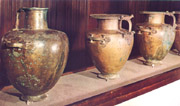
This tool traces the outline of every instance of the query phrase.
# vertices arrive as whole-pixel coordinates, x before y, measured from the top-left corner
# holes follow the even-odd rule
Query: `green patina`
[[[21,85],[24,86],[25,86],[25,83],[22,82]]]
[[[32,69],[32,67],[27,67],[24,61],[21,59],[20,61],[24,69],[22,71],[26,73],[24,75],[19,77],[16,79],[17,81],[20,85],[30,89],[38,89],[38,86],[36,86],[40,83],[40,79],[39,79],[34,75],[32,75],[27,72],[27,68]],[[32,64],[31,62],[30,64]]]
[[[8,53],[8,55],[10,58],[10,60],[15,64],[12,64],[12,66],[18,68],[16,69],[20,69],[19,65],[15,63],[18,63],[19,62],[15,57],[18,55],[14,52],[14,49],[12,52]],[[15,53],[15,55],[13,54]]]
[[[16,59],[11,53],[9,54],[8,54],[11,59],[11,61],[14,61],[12,62],[16,61]]]
[[[29,50],[27,51],[29,54],[33,54],[33,50]]]
[[[47,68],[49,67],[45,65],[45,68]]]
[[[20,66],[18,64],[17,68],[20,69]]]
[[[33,68],[29,66],[28,68],[31,69]]]
[[[166,46],[166,50],[169,50],[171,47],[173,43],[169,41],[165,41],[162,43]]]
[[[10,54],[9,52],[8,56],[12,56],[11,52]]]
[[[16,57],[18,57],[22,55],[22,54],[19,53],[15,51],[13,51],[13,55]]]
[[[24,69],[22,71],[27,73],[27,68],[23,60],[21,59],[20,61]]]
[[[42,56],[46,56],[46,53],[45,53],[43,54],[42,55]]]
[[[174,40],[173,36],[175,36],[175,33],[173,33],[173,29],[170,27],[165,27],[164,31],[165,29],[165,33],[163,37],[163,44],[166,48],[165,49],[169,51],[173,43],[173,38]]]
[[[24,62],[21,58],[20,62],[23,64],[24,64]]]
[[[39,80],[35,75],[32,75],[31,78],[31,80],[33,80],[37,82],[40,82],[40,78]]]
[[[120,63],[122,60],[122,58],[120,58]]]
[[[41,59],[42,58],[38,58],[39,62]]]
[[[64,51],[63,51],[61,55],[59,63],[57,67],[56,73],[57,73],[62,70],[62,68],[65,56]]]
[[[16,77],[17,82],[15,83],[19,84],[24,87],[31,89],[38,89],[38,86],[36,86],[40,83],[40,79],[39,79],[34,75],[32,75],[28,73],[24,74],[26,75],[20,76],[17,78]]]

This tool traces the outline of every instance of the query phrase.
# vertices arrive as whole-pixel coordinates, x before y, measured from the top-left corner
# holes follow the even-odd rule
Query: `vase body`
[[[98,28],[90,31],[87,34],[87,39],[88,39],[87,43],[90,54],[92,58],[92,60],[97,69],[102,73],[97,77],[108,79],[115,79],[119,77],[118,73],[124,65],[126,62],[131,52],[133,44],[134,38],[134,32],[131,31],[131,25],[132,27],[131,20],[131,19],[133,16],[117,14],[92,14],[91,16],[94,18],[98,19]],[[128,30],[121,28],[121,23],[124,19],[125,20],[129,22],[129,30]],[[120,26],[119,24],[120,22]]]
[[[175,28],[176,26],[175,21],[176,23],[173,13],[165,12],[149,12],[145,11],[141,13],[143,14],[147,14],[147,19],[145,23],[137,24],[137,38],[140,52],[146,61],[144,64],[153,66],[156,64],[161,64],[161,60],[163,60],[171,48],[175,38]],[[173,26],[164,23],[165,14],[173,17]]]
[[[44,92],[45,93],[54,86],[62,74],[65,67],[68,55],[68,40],[67,35],[63,32],[55,30],[48,29],[46,20],[47,8],[21,8],[17,15],[16,28],[12,31],[9,32],[3,36],[1,44],[1,49],[3,65],[7,72],[8,78],[13,86],[23,94],[22,99],[29,101],[38,101],[45,98]],[[19,12],[24,11],[26,15],[25,23],[25,27],[20,29],[18,28],[19,22]]]
[[[177,24],[176,31],[176,35],[174,43],[175,50],[176,48],[178,51],[179,56],[180,54],[180,12],[178,11],[176,11],[175,14],[176,14]]]

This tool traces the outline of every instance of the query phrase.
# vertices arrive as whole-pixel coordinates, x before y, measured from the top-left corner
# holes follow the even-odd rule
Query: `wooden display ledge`
[[[55,87],[50,90],[47,94],[49,95],[46,100],[30,104],[30,105],[35,106],[51,106],[74,105],[93,106],[98,105],[109,106],[117,104],[129,99],[137,96],[157,88],[172,82],[176,80],[180,79],[180,56],[173,53],[169,53],[163,61],[163,65],[155,66],[154,68],[142,64],[143,58],[140,58],[129,60],[124,67],[119,73],[120,74],[120,78],[116,80],[112,80],[106,81],[102,79],[97,78],[97,73],[99,73],[96,68],[73,74],[62,76],[55,86]],[[0,91],[0,106],[24,106],[25,102],[19,100],[20,94],[16,89],[12,88],[6,89]]]

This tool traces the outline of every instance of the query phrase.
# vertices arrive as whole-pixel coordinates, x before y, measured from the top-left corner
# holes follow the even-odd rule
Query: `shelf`
[[[175,81],[159,88],[155,89],[154,90],[141,95],[137,97],[135,97],[131,99],[117,105],[114,106],[180,106],[180,102],[179,100],[180,96],[179,92],[180,94],[179,88],[180,84],[180,80],[176,80],[178,81]]]
[[[47,99],[33,104],[33,106],[48,106],[71,105],[92,105],[90,106],[101,105],[106,106],[117,104],[129,99],[137,96],[157,88],[172,82],[176,80],[180,79],[180,56],[177,55],[171,52],[166,57],[162,62],[164,64],[155,67],[147,66],[142,63],[144,61],[142,57],[140,58],[129,60],[123,68],[119,73],[120,74],[120,78],[116,80],[112,80],[106,81],[102,79],[97,78],[97,73],[99,73],[97,69],[95,68],[80,72],[68,75],[62,76],[53,89],[50,90],[47,94],[49,95]],[[5,106],[24,106],[25,102],[19,100],[20,93],[15,89],[10,87],[0,91],[0,105]]]

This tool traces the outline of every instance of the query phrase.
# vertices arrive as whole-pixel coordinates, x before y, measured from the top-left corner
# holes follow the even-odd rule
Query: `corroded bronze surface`
[[[175,38],[175,28],[176,26],[175,21],[176,23],[173,13],[165,12],[141,12],[144,14],[148,14],[147,21],[147,22],[141,24],[137,24],[137,38],[141,55],[145,58],[146,61],[145,64],[154,66],[154,64],[159,64],[162,59],[164,59],[167,54],[172,46],[173,43]],[[164,23],[164,19],[165,15],[168,15],[173,17],[173,26],[169,25]]]
[[[10,81],[16,89],[17,89],[23,94],[23,98],[29,98],[43,94],[53,87],[58,80],[61,75],[62,74],[65,67],[68,55],[68,39],[65,33],[63,32],[50,29],[47,28],[47,23],[45,18],[46,18],[47,9],[39,8],[25,8],[20,10],[25,10],[27,19],[26,21],[26,25],[24,29],[18,29],[18,22],[15,30],[7,33],[5,36],[3,36],[1,44],[1,48],[3,64],[7,72],[8,77]],[[37,100],[32,99],[28,101],[39,101]],[[37,21],[35,20],[39,20],[42,19],[41,21]],[[37,19],[32,19],[35,18]]]
[[[174,12],[176,13],[177,24],[176,31],[176,35],[174,43],[175,48],[177,49],[179,53],[178,53],[180,56],[180,12],[178,11]]]
[[[123,15],[113,14],[115,15],[107,14],[93,14],[92,17],[99,19],[98,22],[98,28],[94,30],[88,32],[87,36],[88,40],[87,44],[94,64],[101,73],[99,76],[99,77],[107,79],[113,79],[118,77],[118,74],[117,74],[126,62],[129,56],[132,49],[134,39],[133,34],[134,36],[134,32],[131,31],[132,24],[131,23],[131,18],[134,16]],[[124,19],[125,20],[129,22],[129,31],[121,28],[121,23]],[[120,20],[120,27],[119,25],[119,19]]]

